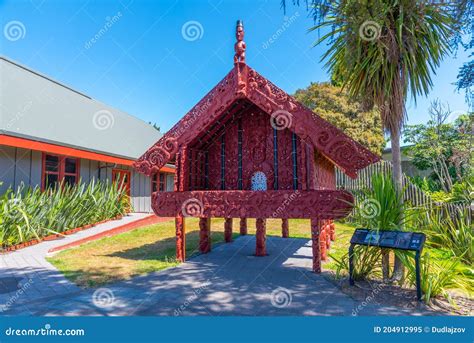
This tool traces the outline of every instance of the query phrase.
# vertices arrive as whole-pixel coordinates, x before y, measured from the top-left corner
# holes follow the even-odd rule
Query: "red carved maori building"
[[[245,49],[243,24],[240,20],[237,24],[234,64],[234,68],[195,106],[170,130],[135,163],[135,169],[150,176],[170,161],[176,164],[174,192],[156,192],[152,194],[152,208],[158,216],[172,216],[176,218],[176,258],[183,262],[185,258],[185,218],[191,216],[200,217],[200,251],[205,254],[211,251],[210,229],[210,217],[225,217],[225,242],[231,242],[233,218],[240,218],[240,234],[247,234],[247,218],[256,218],[256,256],[266,256],[266,218],[282,218],[282,237],[288,237],[289,231],[288,218],[310,218],[313,249],[313,271],[321,272],[321,260],[326,258],[326,250],[335,236],[333,220],[347,215],[352,208],[353,196],[344,190],[336,190],[335,179],[335,165],[352,177],[356,177],[357,171],[378,160],[378,157],[318,116],[245,64]]]

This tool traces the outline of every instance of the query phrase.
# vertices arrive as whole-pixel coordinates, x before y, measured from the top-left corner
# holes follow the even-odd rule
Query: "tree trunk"
[[[382,272],[383,282],[387,283],[390,279],[390,271],[389,258],[390,250],[386,249],[381,249],[382,263]]]
[[[393,179],[396,189],[399,194],[403,191],[402,173],[401,160],[400,137],[399,131],[391,131],[392,162],[393,168]],[[393,274],[391,280],[392,282],[397,281],[402,281],[404,277],[404,267],[401,260],[396,256],[395,257]],[[403,203],[403,197],[400,197],[400,198]],[[401,207],[404,204],[400,204]]]
[[[400,136],[399,132],[391,132],[391,140],[392,154],[393,176],[393,180],[395,184],[397,192],[401,192],[403,187],[402,184],[402,176],[401,157],[400,140]]]
[[[444,159],[440,159],[440,162],[444,171],[446,183],[447,183],[448,192],[451,192],[452,190],[453,183],[450,175],[449,172],[448,168]]]
[[[433,170],[438,178],[440,184],[443,190],[447,192],[447,189],[445,184],[443,180],[442,171],[439,170],[438,161],[436,158],[433,163]]]

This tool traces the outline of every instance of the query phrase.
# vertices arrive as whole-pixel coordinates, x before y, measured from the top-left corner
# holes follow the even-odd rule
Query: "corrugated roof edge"
[[[47,76],[29,68],[17,62],[5,57],[5,56],[0,55],[0,59],[5,61],[17,67],[36,75],[49,81],[58,85],[71,91],[87,98],[91,100],[95,100],[85,94],[78,91],[66,85]]]
[[[93,102],[98,106],[103,107],[107,107],[120,112],[124,115],[132,119],[140,122],[144,125],[150,125],[150,124],[137,117],[126,112],[101,102],[81,92],[76,90],[71,87],[53,79],[43,74],[31,69],[30,68],[8,58],[6,56],[0,55],[0,59],[7,63],[23,70],[52,83],[89,100]],[[26,135],[22,135],[15,132],[11,132],[2,128],[1,121],[0,122],[0,135],[7,135],[15,137],[28,139],[40,142],[48,143],[67,147],[76,149],[85,150],[113,157],[123,158],[133,160],[137,159],[135,157],[111,153],[105,151],[87,148],[84,147],[46,139],[42,137],[34,137]],[[162,135],[161,131],[157,132]]]
[[[70,91],[82,96],[100,105],[106,106],[121,112],[126,115],[130,117],[140,121],[147,125],[151,125],[136,116],[117,108],[104,103],[89,96],[79,91],[78,91],[71,87],[53,79],[43,74],[29,68],[16,61],[11,60],[3,55],[0,55],[0,60],[3,60],[15,66],[31,73],[37,76],[45,79]],[[0,132],[4,131],[0,127]],[[160,134],[163,133],[159,130]]]

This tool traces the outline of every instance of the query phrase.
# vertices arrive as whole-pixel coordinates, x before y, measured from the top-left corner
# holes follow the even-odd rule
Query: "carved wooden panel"
[[[230,127],[225,129],[225,171],[226,189],[238,189],[238,123],[234,122]]]
[[[335,168],[333,163],[326,158],[320,153],[316,153],[314,158],[315,174],[317,189],[323,189],[332,190],[336,189],[336,181]]]
[[[273,178],[274,176],[272,159],[273,161],[273,144],[269,145],[269,141],[268,138],[271,133],[271,128],[268,116],[260,111],[247,113],[242,119],[243,137],[243,189],[247,190],[251,190],[251,179],[255,172],[263,172],[267,179],[267,189],[273,189]]]
[[[209,175],[209,189],[217,190],[221,189],[221,149],[220,140],[210,145],[208,149],[209,169],[208,171]]]
[[[352,195],[345,191],[316,190],[312,191],[272,191],[196,191],[174,192],[155,192],[152,196],[152,208],[158,216],[170,217],[179,215],[201,217],[249,218],[311,218],[332,219],[344,217],[351,211],[353,200]]]
[[[169,131],[135,163],[135,168],[139,171],[149,175],[157,171],[173,158],[180,147],[186,146],[198,136],[209,129],[228,109],[231,104],[240,99],[248,99],[269,115],[273,114],[277,111],[288,113],[287,127],[302,139],[335,163],[351,177],[356,177],[357,171],[379,160],[379,157],[351,139],[341,131],[312,112],[245,64],[238,63],[224,79],[215,87]]]

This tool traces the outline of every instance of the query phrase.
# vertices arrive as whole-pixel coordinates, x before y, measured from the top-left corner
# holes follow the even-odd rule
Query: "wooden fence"
[[[344,189],[354,193],[357,197],[359,191],[371,187],[371,183],[372,175],[376,173],[392,173],[392,162],[382,160],[361,170],[357,178],[353,179],[344,174],[342,171],[336,168],[336,185],[338,189]],[[430,208],[436,206],[441,207],[452,216],[456,215],[461,210],[468,210],[469,215],[472,219],[473,212],[471,206],[465,204],[443,203],[433,201],[430,196],[410,181],[410,180],[404,173],[402,177],[404,192],[404,200],[410,202],[412,206]]]

